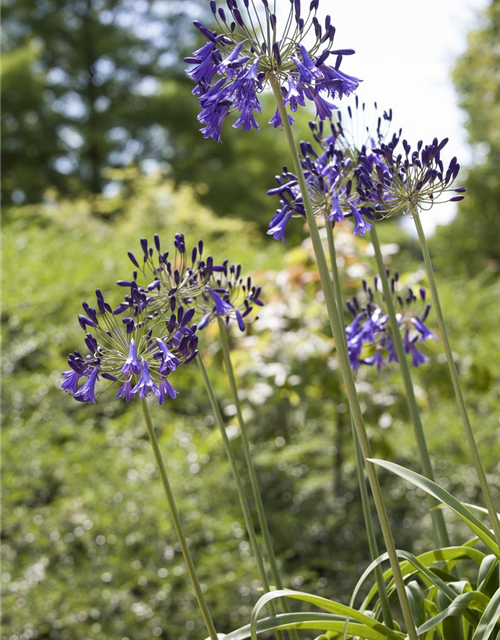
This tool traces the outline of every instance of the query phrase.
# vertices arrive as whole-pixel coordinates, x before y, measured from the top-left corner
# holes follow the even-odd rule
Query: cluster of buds
[[[109,386],[121,384],[116,396],[128,402],[134,397],[143,398],[152,393],[161,405],[167,397],[174,398],[178,394],[168,379],[179,367],[192,361],[198,354],[198,332],[211,321],[221,317],[227,325],[234,318],[241,330],[245,331],[245,322],[255,305],[262,306],[260,287],[253,286],[250,278],[242,279],[240,265],[229,265],[227,261],[215,266],[212,256],[203,259],[203,241],[198,242],[188,255],[183,234],[176,234],[174,241],[175,250],[172,255],[162,252],[159,236],[155,235],[152,247],[146,239],[140,239],[143,256],[142,262],[130,251],[128,255],[135,269],[131,280],[119,280],[116,284],[129,290],[123,301],[114,309],[106,302],[100,290],[96,290],[97,310],[83,302],[84,315],[79,315],[79,323],[86,334],[85,343],[89,353],[85,356],[77,351],[71,354],[68,361],[71,370],[63,373],[62,388],[81,402],[96,402],[96,385],[102,379],[107,381]]]
[[[374,366],[379,370],[391,362],[398,360],[386,305],[385,297],[378,288],[378,278],[374,277],[373,289],[363,280],[363,294],[353,297],[346,305],[353,318],[352,322],[345,328],[350,361],[352,367],[355,371],[363,364]],[[426,303],[426,291],[420,287],[418,296],[408,287],[405,293],[397,291],[399,278],[397,272],[390,280],[393,299],[399,328],[401,332],[405,351],[412,357],[412,363],[415,368],[429,359],[419,350],[418,345],[434,336],[425,323],[430,310],[430,304]]]
[[[350,217],[354,222],[354,234],[363,235],[370,230],[372,221],[415,207],[426,210],[442,200],[442,195],[451,191],[454,195],[447,200],[456,201],[463,199],[464,188],[451,188],[460,166],[454,157],[445,172],[440,153],[447,143],[446,139],[439,143],[436,138],[428,147],[418,142],[417,150],[412,152],[409,144],[403,140],[404,154],[396,154],[403,131],[391,132],[392,110],[384,111],[380,116],[375,102],[373,127],[366,123],[367,107],[355,97],[354,108],[348,105],[347,114],[349,122],[346,127],[340,112],[329,123],[329,130],[325,129],[325,121],[311,122],[310,126],[317,149],[309,142],[300,142],[300,158],[314,215],[321,220],[334,224]],[[297,176],[285,167],[281,175],[275,176],[279,186],[268,191],[268,195],[279,195],[280,205],[270,223],[268,234],[284,242],[286,228],[292,217],[305,217],[304,201]]]
[[[284,105],[294,112],[308,101],[315,104],[317,116],[321,119],[329,118],[336,107],[330,100],[348,95],[357,89],[360,80],[339,70],[343,57],[355,53],[350,49],[334,49],[335,28],[332,24],[331,17],[327,16],[323,26],[317,18],[319,0],[312,0],[307,12],[303,13],[301,0],[293,0],[283,28],[279,30],[277,17],[268,0],[242,0],[241,7],[236,0],[227,0],[225,9],[212,0],[210,5],[218,31],[214,31],[196,20],[195,25],[208,42],[184,60],[193,67],[187,73],[197,83],[193,93],[197,95],[201,110],[198,119],[203,126],[201,130],[205,137],[220,141],[222,123],[231,112],[239,113],[233,127],[243,126],[245,131],[259,127],[254,115],[262,109],[257,95],[273,80],[280,85]],[[270,122],[276,128],[283,123],[278,109]],[[305,43],[313,36],[314,43],[306,48]],[[332,55],[335,59],[334,65],[326,64]]]
[[[430,210],[434,204],[441,202],[454,202],[462,200],[465,187],[452,188],[452,184],[458,175],[460,166],[454,156],[445,170],[440,151],[446,146],[448,139],[440,141],[435,137],[431,144],[425,146],[421,140],[414,151],[406,140],[402,141],[403,151],[398,153],[399,138],[373,149],[371,153],[361,153],[356,173],[359,194],[364,203],[369,206],[377,217],[385,218],[401,212],[410,212],[414,209]]]
[[[201,239],[189,253],[186,248],[184,236],[178,233],[174,238],[175,253],[170,257],[168,253],[162,253],[159,236],[154,236],[154,248],[150,247],[147,239],[142,239],[143,262],[142,266],[134,254],[129,253],[129,258],[137,269],[133,274],[133,281],[119,281],[118,285],[136,288],[152,308],[163,314],[171,313],[179,304],[191,307],[195,312],[194,320],[199,330],[205,327],[212,321],[222,317],[227,324],[235,319],[241,331],[245,331],[245,321],[256,306],[264,305],[260,298],[261,288],[253,286],[250,277],[243,279],[241,265],[231,264],[226,260],[219,264],[215,263],[213,257],[203,258],[204,245]]]

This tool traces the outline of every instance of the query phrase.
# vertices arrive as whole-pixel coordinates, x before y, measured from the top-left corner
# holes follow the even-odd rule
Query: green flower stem
[[[371,458],[370,445],[354,380],[350,366],[344,334],[344,327],[339,324],[339,317],[329,271],[322,243],[293,134],[288,118],[287,110],[283,106],[283,99],[279,83],[276,78],[271,76],[270,80],[283,124],[283,129],[291,152],[294,169],[298,179],[303,199],[305,211],[324,295],[329,320],[339,359],[339,363],[347,393],[350,408],[364,459]],[[374,465],[368,464],[366,468],[378,516],[390,562],[406,628],[410,640],[417,640],[417,636],[392,534],[380,486]]]
[[[372,560],[376,560],[380,556],[378,548],[370,505],[364,470],[364,463],[355,427],[351,418],[351,424],[355,456],[356,468],[362,503],[362,507],[370,552]],[[339,314],[339,322],[343,323],[341,310],[344,308],[343,303],[334,237],[332,224],[325,215],[325,221],[333,285],[336,297],[337,307]],[[390,629],[394,628],[393,620],[385,583],[383,576],[383,571],[381,566],[377,565],[375,571],[384,622]]]
[[[410,368],[407,355],[405,351],[398,322],[392,293],[382,255],[381,248],[375,223],[371,230],[371,239],[374,249],[379,275],[381,280],[390,323],[392,336],[396,351],[403,380],[408,408],[413,427],[421,460],[422,468],[425,476],[435,482],[434,473],[415,395]],[[442,509],[437,508],[439,503],[434,498],[429,500],[432,507],[431,514],[435,543],[437,548],[451,545]]]
[[[380,554],[378,548],[371,511],[368,492],[364,470],[364,462],[359,442],[353,422],[351,421],[355,454],[357,475],[360,489],[362,505],[367,533],[368,541],[372,560],[376,560]],[[394,629],[394,625],[382,569],[380,564],[375,568],[375,574],[377,582],[384,623],[391,629]]]
[[[263,587],[266,592],[271,591],[267,577],[263,560],[255,531],[249,506],[245,494],[241,477],[239,472],[237,463],[226,431],[226,427],[220,411],[214,391],[200,353],[196,359],[203,379],[215,419],[219,429],[227,456],[229,460],[233,477],[234,480],[250,543],[256,561],[259,577]],[[276,607],[271,603],[272,614],[276,615]],[[281,633],[276,631],[277,638],[281,638]]]
[[[146,398],[141,398],[140,400],[145,422],[155,459],[169,507],[174,526],[192,585],[196,599],[200,608],[209,636],[211,640],[218,640],[218,636],[210,614],[194,564],[184,532],[168,477],[147,403]]]
[[[417,207],[412,207],[411,212],[416,228],[422,252],[434,304],[434,309],[440,330],[450,374],[459,410],[474,464],[479,480],[483,495],[492,524],[497,543],[500,544],[500,521],[492,499],[486,476],[476,442],[474,432],[469,417],[464,398],[458,373],[448,335],[441,305],[436,281],[429,250]]]
[[[250,449],[250,445],[245,422],[243,417],[234,370],[232,362],[227,330],[223,321],[219,316],[218,321],[219,334],[224,363],[232,397],[236,408],[237,417],[240,428],[241,440],[246,464],[250,480],[251,488],[257,512],[259,522],[275,588],[279,590],[284,588],[276,558],[261,493],[253,460]],[[287,614],[291,611],[288,602],[285,597],[281,602],[283,609]],[[294,639],[298,638],[297,630],[293,629],[289,632]]]

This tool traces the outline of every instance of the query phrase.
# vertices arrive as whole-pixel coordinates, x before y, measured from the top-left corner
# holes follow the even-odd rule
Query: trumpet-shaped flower
[[[369,210],[361,204],[358,193],[353,186],[351,160],[345,157],[344,152],[318,138],[320,146],[318,152],[310,142],[301,142],[300,147],[300,157],[309,196],[315,216],[322,221],[335,225],[347,218],[352,218],[355,224],[354,234],[364,235],[370,228],[370,224],[366,218],[371,216]],[[285,167],[281,175],[276,176],[278,186],[268,191],[269,196],[277,195],[280,199],[280,205],[269,225],[268,234],[277,240],[285,241],[285,229],[292,217],[306,218],[303,196],[297,176]],[[315,123],[310,123],[316,138],[318,129]]]
[[[180,305],[184,308],[179,312],[177,320],[184,325],[194,322],[200,330],[219,316],[226,321],[235,320],[242,332],[245,328],[245,321],[255,306],[262,306],[260,287],[253,286],[250,278],[242,279],[240,265],[230,265],[226,259],[221,263],[215,263],[213,257],[203,258],[204,245],[200,240],[190,253],[186,250],[184,235],[176,234],[174,242],[176,249],[172,254],[162,252],[159,236],[154,237],[154,250],[146,239],[142,239],[141,244],[143,255],[142,266],[134,254],[129,253],[130,259],[137,268],[134,272],[132,280],[119,281],[118,285],[130,288],[130,297],[139,296],[149,308],[163,314],[170,314]],[[157,344],[164,354],[166,365],[172,367],[175,362],[166,356],[162,345]]]
[[[354,297],[346,304],[353,319],[345,329],[351,367],[357,369],[363,364],[376,367],[379,371],[389,363],[397,360],[396,352],[384,295],[378,288],[378,278],[375,278],[373,288],[363,282],[363,294]],[[391,280],[392,297],[396,310],[398,323],[406,353],[411,355],[413,367],[417,367],[429,359],[417,346],[426,340],[434,336],[425,324],[431,306],[425,303],[426,298],[425,289],[420,289],[418,297],[409,287],[404,295],[398,291],[399,276],[396,274]]]
[[[239,114],[233,126],[247,130],[259,127],[254,115],[261,110],[258,95],[273,81],[280,85],[283,97],[282,105],[294,112],[308,101],[315,104],[318,118],[329,118],[336,107],[330,100],[348,95],[357,89],[360,80],[341,71],[340,67],[343,57],[353,54],[353,49],[334,49],[335,28],[329,15],[322,26],[317,16],[319,0],[312,0],[308,12],[303,12],[301,1],[291,2],[288,17],[284,16],[283,28],[279,28],[278,19],[267,0],[260,0],[250,3],[246,0],[227,0],[227,11],[212,0],[210,4],[216,26],[216,31],[197,21],[193,22],[207,42],[184,61],[191,66],[187,73],[197,83],[193,92],[197,96],[201,109],[198,119],[201,124],[204,137],[220,141],[223,122],[232,111]],[[278,111],[269,122],[276,127],[281,125],[281,116]],[[305,46],[312,34],[314,39],[311,45]]]
[[[70,354],[68,362],[71,369],[63,374],[62,388],[74,396],[77,401],[96,403],[96,386],[101,379],[112,385],[119,383],[120,387],[116,395],[128,402],[135,396],[142,398],[154,394],[161,404],[167,396],[176,397],[172,387],[167,377],[180,366],[189,362],[197,355],[197,344],[196,327],[189,327],[190,316],[180,306],[167,317],[154,310],[148,309],[148,300],[137,287],[131,287],[131,295],[114,310],[104,300],[102,293],[97,289],[97,310],[83,302],[85,314],[78,319],[86,332],[85,343],[89,352],[85,357],[78,351]]]

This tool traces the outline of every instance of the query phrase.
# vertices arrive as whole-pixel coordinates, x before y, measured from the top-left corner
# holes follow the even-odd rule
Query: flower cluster
[[[264,305],[260,298],[261,288],[253,286],[250,277],[244,279],[241,274],[241,265],[230,264],[226,259],[220,264],[215,264],[212,255],[203,260],[204,242],[200,241],[189,253],[186,248],[184,236],[178,233],[174,239],[175,253],[170,257],[168,253],[162,253],[159,236],[154,236],[154,250],[145,238],[140,241],[143,254],[142,266],[135,255],[129,252],[129,258],[137,269],[134,273],[132,281],[118,281],[118,285],[136,288],[146,299],[149,307],[158,311],[162,314],[170,314],[179,304],[188,306],[194,310],[194,321],[199,329],[203,329],[210,322],[221,316],[227,324],[235,319],[241,331],[245,331],[245,321],[255,306]]]
[[[346,327],[346,335],[351,367],[356,370],[363,364],[374,366],[379,370],[392,361],[398,361],[384,296],[378,289],[378,278],[375,277],[373,289],[363,280],[364,299],[362,303],[359,296],[354,296],[347,304],[348,309],[353,318],[352,322]],[[399,278],[396,273],[390,280],[399,328],[402,333],[404,347],[407,354],[411,355],[413,367],[417,367],[429,359],[419,349],[417,345],[434,336],[425,323],[430,310],[430,304],[426,304],[426,291],[420,288],[418,297],[409,287],[404,295],[396,290]]]
[[[116,396],[129,402],[136,395],[141,398],[153,393],[161,404],[168,397],[175,398],[177,393],[167,378],[180,366],[191,362],[197,355],[198,336],[196,332],[220,316],[227,323],[234,318],[241,330],[245,330],[245,320],[253,310],[254,305],[262,306],[260,287],[253,286],[250,278],[242,279],[240,265],[229,265],[227,260],[216,266],[212,257],[203,258],[203,242],[199,241],[188,255],[183,234],[176,234],[174,241],[175,252],[162,252],[159,236],[155,235],[152,247],[146,238],[141,239],[142,261],[131,252],[127,253],[135,269],[132,280],[119,280],[116,284],[129,290],[123,301],[113,310],[100,291],[96,290],[97,310],[83,303],[85,314],[79,316],[80,325],[86,332],[85,343],[89,352],[86,356],[76,351],[68,359],[70,370],[64,373],[62,387],[80,401],[96,403],[96,383],[101,379],[122,384]]]
[[[319,154],[309,142],[301,142],[300,147],[300,158],[313,210],[315,216],[334,225],[351,216],[354,222],[354,235],[363,235],[372,228],[367,219],[372,217],[370,209],[362,204],[359,195],[353,185],[353,159],[335,142],[341,137],[332,122],[332,135],[322,138],[323,126],[312,122],[310,126],[316,141],[321,145]],[[292,217],[305,217],[305,209],[298,178],[285,167],[281,175],[275,176],[279,186],[268,191],[268,195],[279,195],[280,205],[270,223],[268,232],[274,239],[284,241],[286,227]]]
[[[311,122],[310,126],[318,151],[308,142],[300,142],[300,158],[314,215],[334,224],[352,216],[355,234],[364,235],[371,227],[370,222],[412,207],[427,209],[440,200],[443,193],[452,191],[455,195],[449,201],[463,200],[464,188],[450,188],[460,169],[454,157],[445,172],[440,154],[447,142],[434,139],[431,145],[425,146],[420,141],[413,153],[409,144],[403,140],[404,153],[395,154],[403,131],[391,132],[392,110],[384,111],[380,116],[374,103],[374,125],[366,124],[367,108],[356,95],[353,108],[349,105],[347,109],[348,125],[344,126],[342,113],[337,113],[335,118],[329,118],[329,131],[325,131],[325,121]],[[292,217],[305,217],[304,201],[297,176],[285,167],[281,175],[275,176],[279,186],[268,191],[268,195],[279,195],[280,205],[270,223],[268,234],[284,242],[286,228]]]
[[[446,171],[440,153],[449,140],[444,138],[440,143],[435,137],[431,144],[425,146],[421,140],[414,151],[405,139],[402,143],[403,149],[402,153],[397,150],[399,139],[394,140],[387,144],[381,144],[379,148],[374,148],[372,153],[361,154],[356,172],[358,192],[363,202],[379,217],[388,217],[401,211],[405,213],[415,208],[429,211],[436,202],[461,201],[466,188],[461,187],[455,188],[451,186],[458,174],[460,167],[455,156],[451,159]],[[450,193],[458,194],[443,200],[442,195]]]
[[[190,326],[195,311],[180,307],[166,319],[156,311],[149,312],[147,298],[135,288],[123,303],[113,310],[100,291],[96,290],[97,310],[84,302],[83,307],[85,314],[79,316],[80,325],[86,333],[85,344],[89,353],[83,356],[78,350],[70,354],[68,362],[71,369],[63,374],[62,388],[72,394],[77,401],[96,403],[96,384],[101,378],[109,382],[111,386],[117,383],[121,385],[116,396],[128,402],[135,396],[142,398],[154,394],[161,405],[167,397],[175,398],[177,393],[167,378],[180,366],[186,364],[196,357],[198,340],[195,326]]]
[[[212,0],[210,5],[218,30],[214,31],[198,21],[193,22],[208,42],[184,60],[193,67],[187,73],[197,83],[193,93],[198,96],[201,111],[198,117],[205,138],[221,139],[221,126],[230,112],[237,112],[238,116],[233,126],[248,130],[259,127],[254,115],[262,110],[258,96],[272,79],[279,84],[283,98],[283,105],[294,112],[308,101],[315,104],[317,116],[321,119],[330,117],[336,107],[329,99],[340,98],[357,90],[360,80],[341,71],[340,67],[343,56],[354,54],[352,49],[334,49],[335,28],[328,15],[322,27],[317,17],[319,0],[312,0],[308,12],[303,14],[300,0],[290,2],[290,11],[282,30],[278,31],[278,20],[268,0],[243,0],[241,7],[236,0],[227,0],[227,11]],[[278,109],[270,122],[276,129],[283,123]],[[314,43],[307,49],[303,43],[313,35]],[[336,57],[333,66],[327,63],[331,55]]]

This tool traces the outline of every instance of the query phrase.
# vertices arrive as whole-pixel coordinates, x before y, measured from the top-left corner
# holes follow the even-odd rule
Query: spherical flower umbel
[[[431,144],[425,146],[421,140],[414,151],[405,139],[402,143],[402,153],[397,150],[399,138],[374,149],[371,154],[361,154],[356,172],[358,192],[363,203],[373,211],[374,215],[383,218],[402,212],[407,213],[413,209],[430,210],[435,203],[462,200],[465,188],[461,187],[455,188],[451,186],[458,174],[460,167],[455,156],[451,159],[446,171],[440,153],[449,140],[444,138],[440,143],[435,137]]]
[[[309,123],[321,147],[319,155],[309,142],[300,142],[300,157],[314,214],[318,218],[334,225],[348,217],[354,220],[354,235],[364,235],[372,227],[366,218],[371,218],[370,210],[361,205],[359,195],[353,186],[352,173],[352,160],[345,157],[344,152],[336,148],[334,144],[318,137],[318,129],[315,123]],[[292,217],[306,217],[303,199],[297,176],[285,167],[282,174],[276,177],[279,186],[268,191],[268,195],[279,195],[280,205],[270,223],[268,234],[277,240],[285,241],[285,230]]]
[[[315,104],[317,116],[321,119],[330,117],[336,107],[330,100],[348,95],[357,89],[360,80],[341,71],[340,66],[343,56],[354,54],[352,49],[334,49],[335,28],[328,15],[322,27],[317,17],[319,0],[312,0],[308,12],[303,12],[302,1],[291,0],[289,14],[280,30],[277,17],[267,0],[227,0],[227,9],[220,6],[213,0],[209,3],[218,29],[214,31],[198,21],[193,22],[208,42],[184,60],[193,67],[187,72],[197,84],[193,92],[198,98],[201,109],[198,119],[203,126],[201,130],[205,137],[220,141],[222,124],[231,111],[238,114],[234,127],[242,126],[245,131],[259,127],[254,115],[262,110],[258,97],[272,77],[280,85],[284,105],[294,112],[308,101]],[[282,124],[280,114],[278,110],[269,122],[276,128]],[[315,38],[312,46],[306,48],[305,43],[311,36]],[[331,56],[335,56],[334,65],[328,64]]]
[[[355,371],[363,364],[376,367],[379,371],[390,362],[398,361],[384,296],[378,289],[378,278],[374,278],[373,289],[363,280],[363,294],[353,297],[347,304],[348,309],[353,318],[352,322],[345,328],[350,361],[352,367]],[[399,328],[402,334],[404,348],[407,354],[411,355],[413,367],[417,367],[429,359],[420,351],[418,345],[434,336],[425,323],[430,310],[430,304],[426,304],[426,291],[421,288],[417,297],[409,287],[404,295],[397,290],[399,277],[397,274],[390,280]]]
[[[251,278],[242,278],[240,265],[230,264],[226,259],[219,264],[215,263],[213,257],[203,258],[204,245],[201,239],[192,250],[188,252],[183,234],[176,234],[174,241],[175,250],[172,254],[162,251],[159,235],[155,235],[152,247],[146,238],[141,239],[142,260],[129,251],[129,257],[136,268],[133,274],[133,279],[117,281],[120,286],[130,287],[131,296],[140,297],[147,305],[149,309],[168,316],[180,305],[187,307],[199,330],[220,316],[227,323],[235,319],[241,331],[245,331],[245,322],[254,307],[264,305],[260,298],[262,288],[253,286]]]
[[[61,386],[79,401],[96,403],[96,385],[101,379],[107,381],[109,386],[116,384],[121,385],[116,396],[128,402],[134,397],[144,398],[152,393],[161,405],[167,397],[175,398],[177,394],[169,379],[170,375],[179,367],[193,360],[197,354],[196,326],[189,326],[194,312],[179,307],[167,320],[156,311],[150,314],[144,297],[136,290],[127,302],[122,303],[114,311],[104,300],[102,293],[97,289],[97,310],[83,302],[85,315],[79,316],[79,322],[86,333],[85,342],[89,354],[83,355],[78,350],[70,355],[68,361],[71,370],[63,373],[64,381]]]

